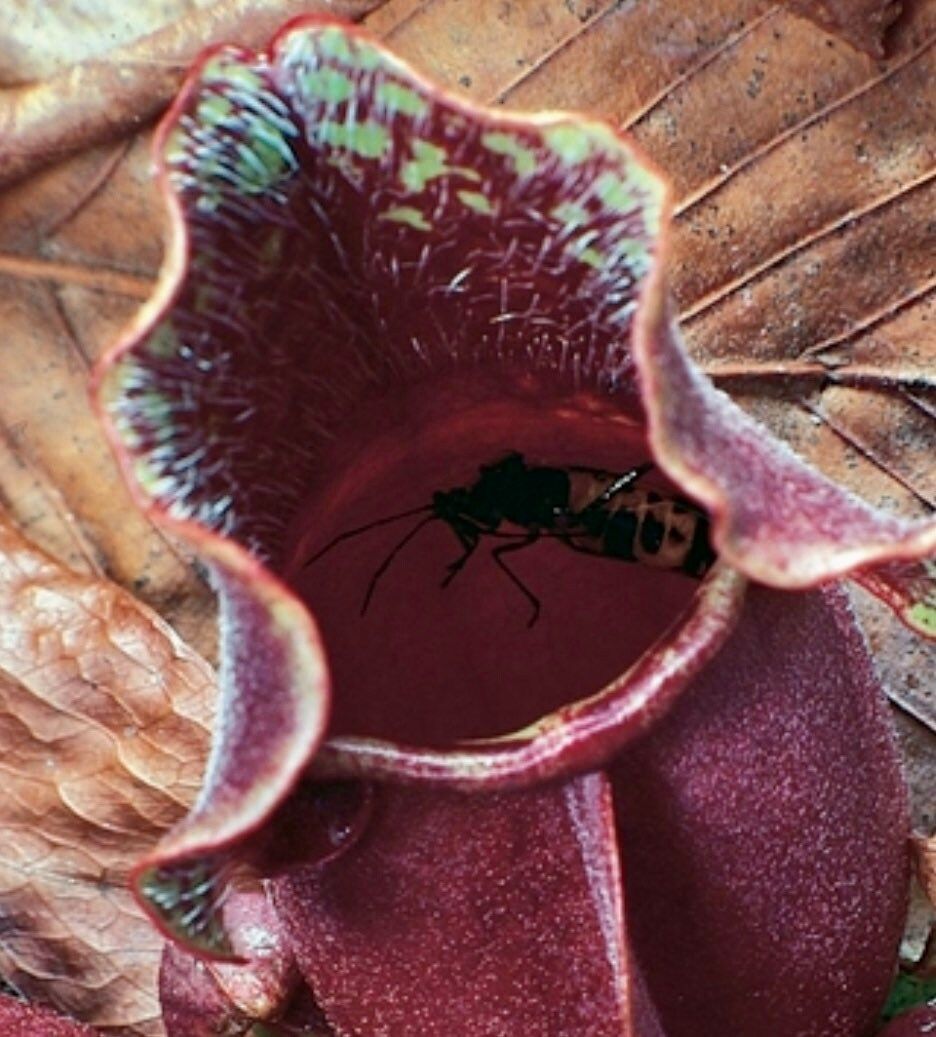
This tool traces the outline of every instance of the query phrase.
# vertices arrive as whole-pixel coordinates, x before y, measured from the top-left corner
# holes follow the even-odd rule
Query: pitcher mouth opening
[[[517,379],[505,393],[504,378],[467,374],[456,381],[415,384],[386,404],[380,397],[358,408],[319,468],[318,488],[299,508],[287,538],[282,576],[315,615],[322,632],[335,694],[331,731],[337,739],[351,735],[440,749],[473,740],[503,737],[596,693],[616,682],[688,607],[700,583],[674,563],[659,566],[641,561],[638,522],[647,498],[696,512],[649,462],[639,414],[610,397],[545,393],[546,382]],[[524,493],[535,472],[559,485],[558,498],[547,503]],[[614,514],[619,528],[631,518],[636,555],[606,534],[607,516]],[[599,496],[613,478],[631,472],[636,480],[588,509],[582,494]],[[502,464],[514,457],[513,468],[496,483],[481,474]],[[466,499],[444,514],[433,512],[433,501],[456,501],[459,493]],[[584,509],[592,518],[592,530],[568,526]]]

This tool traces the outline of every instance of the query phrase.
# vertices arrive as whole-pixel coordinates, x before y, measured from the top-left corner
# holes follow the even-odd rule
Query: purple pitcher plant
[[[477,107],[433,85],[363,32],[325,18],[288,24],[263,53],[220,47],[202,56],[157,134],[157,159],[168,212],[167,254],[155,294],[95,376],[95,401],[132,490],[155,523],[194,551],[218,591],[221,700],[200,800],[136,871],[138,899],[169,938],[160,981],[169,1037],[241,1033],[490,1037],[859,1037],[877,1032],[904,922],[908,873],[906,797],[880,687],[839,580],[863,582],[925,636],[936,628],[926,557],[936,551],[936,528],[878,512],[807,466],[711,385],[687,357],[665,283],[672,203],[667,180],[625,137],[595,118],[557,113],[522,115]],[[685,539],[696,537],[704,564],[689,566]],[[588,484],[591,504],[572,500]]]

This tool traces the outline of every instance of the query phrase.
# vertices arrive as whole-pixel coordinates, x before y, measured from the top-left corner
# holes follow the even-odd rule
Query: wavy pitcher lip
[[[853,575],[892,607],[902,620],[922,634],[933,634],[933,622],[925,613],[926,600],[934,594],[933,576],[924,563],[911,564],[936,552],[936,520],[911,521],[875,509],[805,464],[789,448],[771,436],[701,374],[689,360],[666,292],[647,292],[648,305],[638,314],[634,348],[648,421],[648,437],[654,456],[670,477],[707,508],[713,519],[714,539],[722,556],[751,579],[779,588],[804,589],[836,577]],[[865,576],[863,570],[875,566],[886,570],[877,580]],[[665,268],[661,263],[652,276],[665,278]]]
[[[219,854],[263,825],[312,761],[313,773],[482,787],[519,785],[595,766],[658,719],[723,643],[741,612],[745,579],[723,564],[622,656],[617,674],[513,727],[435,746],[344,733],[323,745],[337,671],[305,590],[294,579],[289,550],[310,532],[294,526],[308,503],[328,498],[349,467],[364,486],[379,476],[373,443],[400,427],[405,471],[449,463],[461,474],[489,459],[476,417],[459,434],[458,418],[504,402],[499,450],[524,449],[551,463],[629,466],[659,448],[653,378],[671,347],[661,265],[671,204],[665,180],[630,144],[599,120],[554,113],[524,116],[479,108],[437,89],[359,30],[313,17],[289,24],[262,54],[217,47],[203,55],[156,136],[159,177],[169,213],[167,254],[154,296],[95,374],[95,403],[137,500],[158,523],[193,547],[212,569],[221,604],[222,716],[202,797],[193,812],[139,868],[148,907],[170,933],[221,955],[230,951],[218,933],[193,932],[188,917],[203,925],[215,891],[180,893],[175,867]],[[761,575],[755,537],[749,552],[729,551],[735,568]],[[573,610],[595,641],[606,641],[584,601]],[[664,449],[654,460],[678,480],[686,472]],[[709,500],[689,478],[685,488]]]
[[[722,647],[740,617],[744,601],[745,580],[728,567],[719,567],[704,581],[686,613],[675,619],[670,629],[615,681],[593,695],[545,716],[527,728],[493,739],[459,743],[448,749],[419,748],[382,740],[335,736],[325,742],[311,764],[309,774],[317,778],[360,777],[407,782],[426,782],[465,790],[525,787],[549,779],[569,775],[603,764],[623,746],[653,726],[673,706],[682,691]]]

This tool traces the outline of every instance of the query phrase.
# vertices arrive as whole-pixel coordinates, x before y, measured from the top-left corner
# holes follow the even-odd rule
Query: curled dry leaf
[[[137,308],[159,257],[159,219],[144,217],[152,203],[145,142],[128,153],[121,147],[119,169],[114,170],[111,153],[95,152],[0,196],[0,319],[9,348],[0,352],[0,412],[0,501],[30,538],[74,569],[89,574],[107,574],[157,609],[187,641],[208,656],[212,652],[214,602],[203,582],[174,545],[156,533],[145,519],[136,515],[90,413],[86,381],[99,342],[115,334]],[[88,188],[99,204],[81,208]],[[102,169],[109,189],[94,192],[102,183]]]
[[[202,776],[213,704],[213,673],[156,615],[109,582],[71,573],[31,545],[3,519],[0,528],[0,736],[4,766],[4,794],[1,807],[0,896],[3,919],[0,972],[22,992],[93,1023],[127,1033],[158,1033],[156,983],[162,940],[141,916],[125,885],[130,866],[191,805]]]
[[[901,0],[823,0],[789,0],[791,9],[814,21],[819,25],[833,32],[876,57],[881,57],[884,53],[883,37],[888,27],[899,17],[903,5]]]
[[[71,153],[127,133],[160,112],[177,88],[186,66],[204,46],[232,38],[263,40],[284,19],[318,9],[349,18],[362,16],[376,0],[279,0],[259,5],[252,0],[224,0],[183,17],[129,45],[70,68],[36,84],[5,92],[0,98],[0,123],[4,145],[0,150],[0,184],[10,182]]]
[[[190,12],[193,6],[192,0],[141,0],[115,18],[112,0],[86,0],[78,7],[67,0],[10,0],[0,11],[0,84],[6,87],[38,81],[79,62],[100,55],[157,30]],[[194,0],[194,6],[206,6],[212,0]]]

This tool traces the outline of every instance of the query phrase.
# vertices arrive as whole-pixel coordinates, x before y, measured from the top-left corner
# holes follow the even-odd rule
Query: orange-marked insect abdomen
[[[655,491],[630,490],[615,494],[608,502],[600,502],[600,491],[592,496],[593,503],[582,508],[575,515],[578,527],[569,531],[566,538],[570,546],[585,552],[683,572],[694,577],[702,577],[717,558],[709,540],[709,524],[706,516],[691,505],[677,498],[664,497]]]

